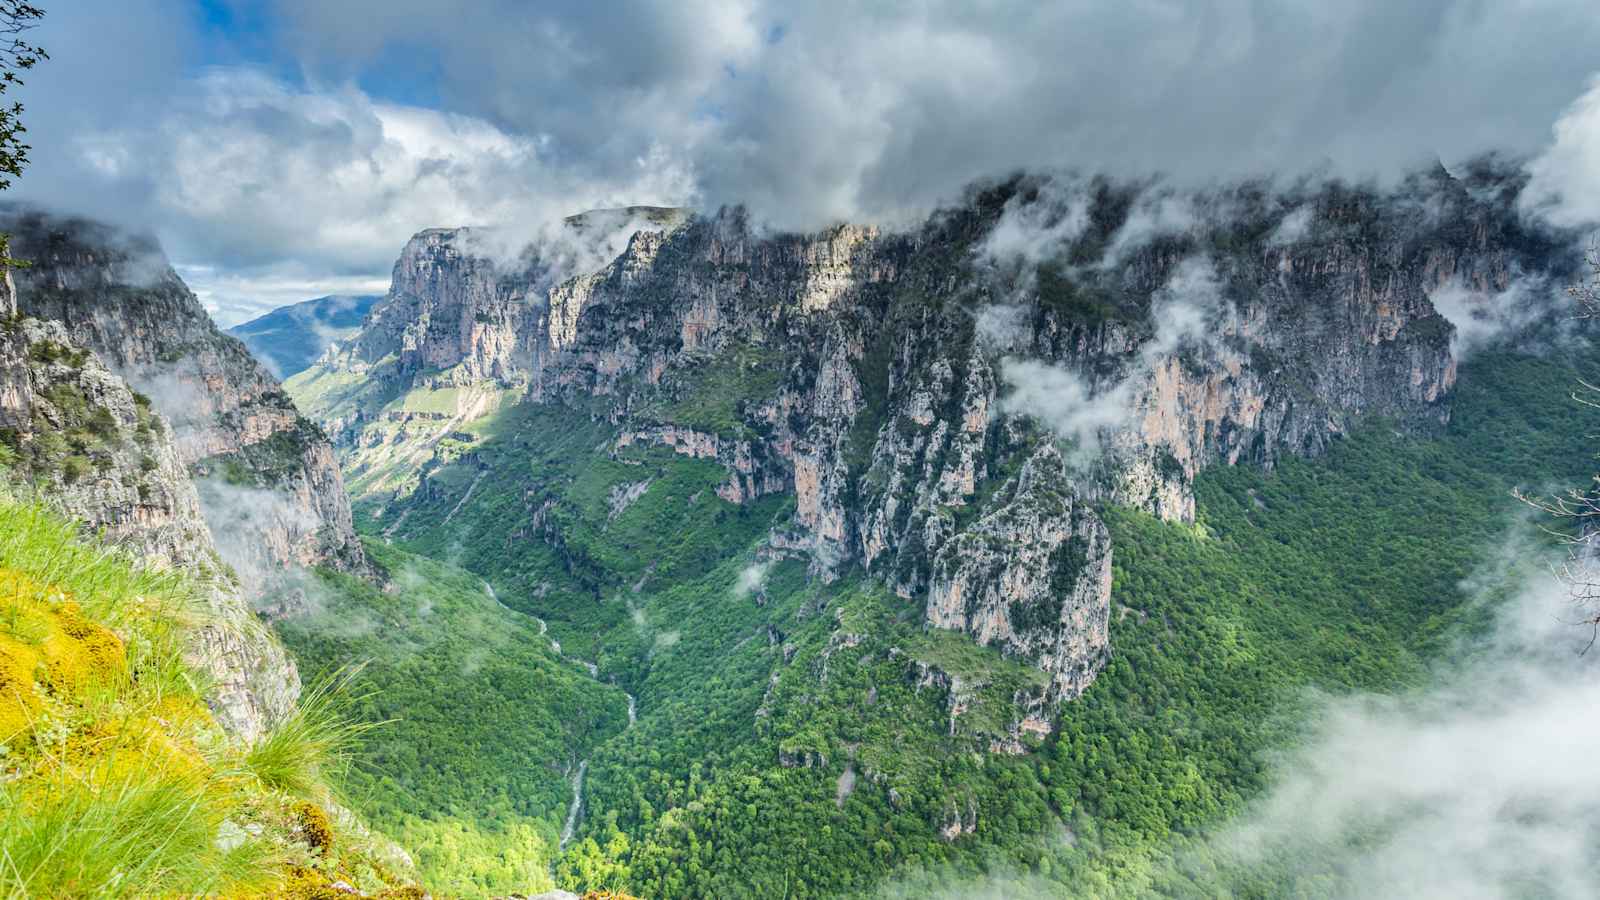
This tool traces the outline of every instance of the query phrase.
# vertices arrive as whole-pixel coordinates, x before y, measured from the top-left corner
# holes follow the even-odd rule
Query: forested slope
[[[952,633],[925,629],[917,607],[855,571],[830,584],[807,578],[803,562],[758,559],[756,549],[784,499],[737,507],[716,497],[717,466],[651,449],[610,456],[581,452],[605,441],[605,424],[580,425],[543,406],[518,407],[488,425],[473,455],[429,474],[429,492],[407,507],[397,546],[452,560],[488,579],[508,605],[544,616],[566,653],[598,661],[598,676],[638,696],[638,725],[620,728],[617,691],[595,729],[578,838],[559,860],[556,881],[570,887],[627,887],[645,896],[827,896],[879,890],[888,876],[975,874],[995,865],[1094,892],[1200,891],[1192,857],[1207,850],[1202,837],[1263,788],[1269,752],[1294,742],[1305,689],[1391,691],[1417,682],[1454,636],[1479,620],[1464,582],[1525,512],[1509,490],[1584,483],[1592,470],[1586,438],[1600,418],[1566,391],[1599,362],[1590,350],[1543,347],[1537,353],[1481,352],[1463,364],[1449,429],[1432,439],[1370,420],[1319,459],[1210,469],[1197,480],[1197,522],[1171,524],[1117,505],[1102,508],[1116,548],[1111,664],[1084,697],[1062,707],[1057,734],[1013,737],[1006,731],[1011,696],[1039,673]],[[449,768],[462,795],[492,794],[501,780],[493,751],[463,768],[459,739],[504,728],[503,677],[474,682],[465,669],[446,677],[417,670],[417,691],[403,693],[414,736],[406,755],[374,742],[369,759],[396,784],[424,783],[427,773]],[[547,763],[518,796],[544,798],[526,808],[548,841],[561,819],[565,773]],[[542,495],[564,541],[553,546],[505,541],[523,497]],[[497,814],[436,792],[411,794],[428,815],[458,815],[493,834]],[[479,613],[435,617],[433,640],[464,654]],[[471,580],[430,570],[430,581],[473,596]],[[1236,874],[1238,889],[1272,896],[1275,887]],[[394,526],[397,513],[362,523],[374,535]],[[436,714],[453,722],[428,734]],[[381,646],[350,643],[382,658]]]

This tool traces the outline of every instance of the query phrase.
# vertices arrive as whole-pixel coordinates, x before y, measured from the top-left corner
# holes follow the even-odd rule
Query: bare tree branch
[[[1568,289],[1569,294],[1573,297],[1578,307],[1576,318],[1593,318],[1600,317],[1600,245],[1590,247],[1584,256],[1591,272],[1589,276]]]
[[[1512,492],[1518,500],[1566,524],[1563,528],[1543,528],[1568,545],[1567,557],[1556,569],[1556,573],[1569,587],[1570,600],[1582,611],[1579,623],[1589,625],[1592,631],[1587,651],[1600,635],[1600,475],[1596,475],[1586,488],[1573,488],[1552,497],[1535,497],[1518,490]],[[1590,248],[1585,254],[1589,275],[1568,289],[1577,307],[1574,316],[1578,318],[1600,318],[1600,244]],[[1580,389],[1571,392],[1572,399],[1587,406],[1600,408],[1600,386],[1580,378]]]

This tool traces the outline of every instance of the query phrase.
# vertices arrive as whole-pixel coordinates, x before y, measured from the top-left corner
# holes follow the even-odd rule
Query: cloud
[[[742,599],[747,597],[763,588],[772,564],[768,561],[754,562],[742,569],[734,587],[735,596]]]
[[[503,268],[520,270],[532,265],[545,285],[558,283],[574,276],[598,271],[621,254],[637,233],[667,230],[681,224],[688,217],[680,211],[651,206],[587,210],[580,216],[551,219],[539,217],[516,219],[489,228],[475,228],[463,233],[460,239],[462,251],[488,260]]]
[[[1097,456],[1105,440],[1129,426],[1137,412],[1146,383],[1155,368],[1180,351],[1198,344],[1215,353],[1220,347],[1214,339],[1232,308],[1224,300],[1218,275],[1208,259],[1192,256],[1178,265],[1166,284],[1152,295],[1150,315],[1153,331],[1122,376],[1110,382],[1093,383],[1078,373],[1046,361],[1009,355],[1001,358],[1001,379],[1010,389],[999,404],[1005,412],[1030,416],[1076,447],[1075,458],[1081,461]],[[992,346],[1017,347],[1022,310],[1014,306],[996,305],[979,312],[977,326],[980,336]]]
[[[1309,234],[1314,223],[1315,211],[1310,205],[1301,205],[1289,212],[1267,238],[1267,246],[1278,247],[1291,245],[1302,240]]]
[[[176,270],[221,328],[227,328],[256,317],[264,311],[290,305],[321,296],[361,294],[382,294],[389,289],[388,276],[334,275],[321,274],[301,264],[289,263],[259,266],[244,270],[227,269],[208,264],[175,265]],[[319,322],[306,322],[309,328],[320,329]]]
[[[1581,653],[1592,630],[1573,626],[1566,585],[1546,576],[1533,579],[1519,598],[1501,611],[1493,635],[1465,652],[1463,660],[1439,669],[1428,688],[1396,696],[1362,695],[1326,700],[1304,745],[1279,762],[1277,785],[1213,844],[1246,865],[1286,860],[1312,884],[1335,883],[1344,897],[1498,897],[1532,895],[1573,899],[1600,895],[1600,871],[1594,867],[1592,848],[1600,836],[1600,785],[1592,776],[1593,749],[1600,740],[1600,725],[1584,712],[1600,704],[1600,656]]]
[[[501,223],[525,235],[586,208],[630,204],[677,205],[691,200],[693,189],[685,170],[647,147],[642,157],[604,177],[556,159],[542,136],[507,131],[479,118],[375,99],[354,85],[315,87],[294,84],[255,67],[211,67],[184,78],[160,70],[143,73],[152,97],[128,97],[128,109],[107,108],[97,118],[59,116],[54,107],[73,105],[93,87],[73,81],[73,97],[46,93],[29,107],[42,109],[32,133],[37,161],[14,195],[32,204],[91,215],[140,231],[158,232],[174,264],[225,326],[277,306],[331,293],[383,292],[399,249],[412,234],[426,227]],[[49,87],[54,61],[28,89]],[[83,53],[117,52],[83,45]]]
[[[196,479],[203,513],[219,554],[235,571],[248,591],[258,591],[278,583],[289,571],[266,542],[275,538],[285,545],[275,549],[280,554],[293,550],[289,545],[317,532],[320,523],[312,512],[289,501],[283,494],[269,490],[230,484],[218,477]]]
[[[1152,298],[1152,318],[1155,324],[1154,339],[1141,346],[1139,356],[1144,365],[1153,366],[1178,350],[1186,343],[1204,337],[1215,318],[1225,311],[1222,289],[1216,270],[1209,260],[1202,257],[1191,257],[1182,261]]]
[[[658,141],[744,164],[740,171],[705,174],[709,183],[737,183],[763,172],[773,192],[798,195],[817,178],[860,194],[896,193],[887,185],[921,178],[931,166],[958,173],[932,180],[951,185],[1020,165],[1066,162],[1095,170],[1221,172],[1303,167],[1328,157],[1406,162],[1509,142],[1530,151],[1591,70],[1584,55],[1560,52],[1590,46],[1597,30],[1583,3],[1545,1],[1510,10],[1450,0],[1411,4],[1400,14],[1373,0],[1328,7],[1280,2],[1247,6],[1213,1],[1175,9],[1144,3],[1107,6],[931,2],[912,9],[823,2],[798,9],[770,2],[630,2],[601,9],[573,1],[533,5],[494,0],[448,5],[418,0],[280,1],[262,5],[277,25],[268,42],[274,60],[290,60],[323,83],[392,79],[400,66],[425,73],[438,104],[547,141],[572,166],[594,170],[630,165]],[[165,48],[182,42],[153,36],[147,41]],[[819,133],[850,141],[815,141]]]
[[[1515,279],[1503,290],[1491,293],[1472,289],[1457,280],[1449,281],[1429,293],[1429,298],[1437,312],[1456,327],[1451,349],[1458,358],[1529,327],[1537,322],[1550,319],[1555,313],[1568,305],[1562,292],[1552,289],[1546,280],[1538,277],[1526,276]]]
[[[1551,144],[1528,165],[1531,179],[1522,196],[1523,208],[1541,214],[1559,226],[1600,225],[1600,75],[1590,80],[1589,89],[1567,109],[1553,127]]]
[[[1088,227],[1092,195],[1083,181],[1068,176],[1049,178],[1037,187],[1037,193],[1021,189],[1007,201],[1000,217],[978,249],[979,260],[994,264],[1017,264],[1035,266],[1053,259],[1069,248]]]
[[[380,103],[353,88],[333,93],[308,93],[250,71],[214,71],[202,77],[152,128],[133,125],[114,131],[79,136],[79,151],[102,145],[146,148],[138,156],[138,171],[122,172],[120,162],[108,164],[107,178],[132,177],[148,179],[157,198],[155,214],[174,223],[186,239],[170,251],[181,264],[188,258],[223,260],[234,280],[225,298],[216,283],[201,282],[219,309],[235,304],[258,307],[287,295],[271,288],[285,280],[322,294],[335,285],[369,291],[382,282],[361,273],[386,271],[406,239],[423,226],[504,222],[531,229],[561,219],[575,202],[622,202],[625,197],[664,203],[679,201],[687,186],[631,182],[614,190],[580,182],[546,166],[536,141],[503,132],[477,119]],[[318,271],[335,275],[314,280],[303,274]],[[645,173],[670,179],[663,166]]]
[[[23,92],[36,162],[17,187],[29,199],[157,231],[177,264],[225,273],[208,291],[218,309],[258,308],[281,299],[256,280],[380,279],[411,232],[436,225],[549,222],[586,208],[635,204],[745,204],[758,224],[806,230],[837,220],[912,223],[975,180],[1015,171],[1067,169],[1141,180],[1161,171],[1182,186],[1270,174],[1391,175],[1439,157],[1448,163],[1491,149],[1530,155],[1546,145],[1552,121],[1568,114],[1534,180],[1543,197],[1564,197],[1561,215],[1592,215],[1594,92],[1572,105],[1589,84],[1600,22],[1583,0],[1352,2],[1051,4],[930,0],[916,5],[632,0],[616,3],[405,0],[237,0],[232,30],[203,25],[190,4],[169,0],[132,4],[87,0],[53,9],[37,37],[55,57],[31,74]],[[1173,225],[1158,207],[1153,224]],[[1070,214],[1054,222],[1070,235]]]
[[[1028,322],[1029,308],[1019,303],[1015,304],[995,303],[981,308],[975,315],[975,332],[982,343],[992,349],[1003,351],[1017,351],[1025,349],[1031,338],[1031,329]]]
[[[1002,359],[1001,378],[1010,389],[1000,405],[1007,413],[1028,415],[1038,420],[1064,440],[1071,441],[1082,454],[1093,455],[1099,451],[1102,434],[1123,428],[1131,415],[1131,382],[1119,382],[1109,390],[1096,392],[1091,383],[1077,373],[1040,360],[1012,357]]]
[[[1100,261],[1101,269],[1114,269],[1122,263],[1128,254],[1146,245],[1159,236],[1184,233],[1196,227],[1199,219],[1189,199],[1170,190],[1142,192],[1130,211],[1126,220],[1113,236]]]
[[[1597,25],[1578,2],[1540,2],[1529,8],[1444,0],[1396,7],[1373,0],[1339,4],[1202,2],[1193,4],[972,4],[935,1],[910,8],[823,2],[797,9],[765,4],[759,13],[785,24],[784,38],[752,61],[751,71],[713,85],[715,146],[705,148],[704,185],[711,199],[750,199],[781,223],[797,225],[838,216],[913,217],[937,196],[979,177],[1020,168],[1073,167],[1138,178],[1160,170],[1181,179],[1250,176],[1327,164],[1337,172],[1372,173],[1496,147],[1527,153],[1589,72]]]

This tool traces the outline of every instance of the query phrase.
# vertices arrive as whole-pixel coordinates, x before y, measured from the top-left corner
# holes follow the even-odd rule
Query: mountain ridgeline
[[[1038,668],[1046,678],[1020,700],[1007,740],[1049,732],[1050,709],[1084,691],[1107,661],[1113,548],[1094,504],[1109,501],[1178,521],[1194,520],[1193,478],[1211,463],[1271,465],[1286,454],[1317,454],[1361,420],[1381,417],[1424,432],[1447,423],[1456,371],[1452,326],[1430,303],[1430,294],[1454,287],[1493,296],[1529,275],[1559,276],[1574,265],[1559,238],[1528,227],[1516,212],[1517,179],[1485,170],[1457,179],[1441,171],[1415,177],[1389,193],[1335,184],[1279,193],[1255,185],[1193,196],[1096,180],[1018,179],[983,190],[907,234],[846,225],[815,235],[762,235],[736,211],[653,222],[611,211],[630,226],[619,254],[591,271],[564,270],[574,255],[554,239],[521,258],[494,260],[474,251],[486,242],[469,230],[427,230],[408,243],[394,269],[393,287],[357,335],[289,384],[338,445],[357,494],[394,538],[406,537],[408,509],[443,492],[466,509],[478,477],[451,480],[458,469],[484,468],[474,424],[515,402],[555,407],[607,427],[592,452],[617,459],[655,446],[726,470],[715,496],[739,507],[781,494],[794,508],[762,537],[759,559],[800,558],[824,582],[858,567],[922,610],[928,625],[958,631]],[[519,527],[481,540],[566,544],[550,493],[525,490]],[[652,483],[645,475],[613,488],[619,509]]]
[[[237,338],[281,380],[306,369],[331,345],[354,336],[371,306],[381,297],[375,295],[330,295],[279,308],[249,321],[227,329],[227,333]]]

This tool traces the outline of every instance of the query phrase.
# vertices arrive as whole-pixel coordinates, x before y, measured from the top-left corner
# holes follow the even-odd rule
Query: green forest
[[[1600,416],[1567,395],[1596,358],[1567,351],[1536,356],[1484,352],[1462,366],[1451,424],[1434,435],[1407,434],[1385,421],[1369,421],[1318,459],[1208,470],[1197,482],[1198,522],[1172,525],[1127,508],[1103,508],[1115,547],[1111,663],[1085,695],[1061,708],[1057,733],[999,753],[1013,693],[1039,674],[953,633],[926,630],[919,607],[858,572],[824,585],[796,561],[762,563],[752,553],[765,532],[791,511],[786,497],[736,507],[715,495],[721,468],[654,449],[592,454],[613,433],[551,407],[520,406],[491,424],[492,438],[467,458],[433,472],[405,511],[361,509],[372,555],[392,574],[389,591],[329,573],[312,594],[318,615],[284,626],[287,642],[313,671],[366,657],[370,717],[394,721],[373,732],[353,782],[355,804],[420,852],[424,871],[465,892],[544,883],[521,863],[553,861],[554,884],[572,889],[625,889],[642,896],[867,896],[989,878],[1103,895],[1335,893],[1337,881],[1234,868],[1209,857],[1205,837],[1267,784],[1270,752],[1296,741],[1307,691],[1392,690],[1419,683],[1455,637],[1476,627],[1492,604],[1473,604],[1464,582],[1528,514],[1510,492],[1581,484],[1593,473],[1587,440]],[[589,763],[576,839],[556,852],[579,758]],[[556,655],[534,619],[497,605],[480,577],[512,608],[544,618],[567,658]],[[551,541],[520,519],[526,497],[538,498]],[[487,846],[500,869],[467,866]],[[637,723],[629,727],[625,691],[637,696]],[[617,489],[632,486],[638,498],[619,508]]]
[[[409,849],[434,886],[462,893],[524,890],[544,884],[557,847],[559,821],[571,797],[563,774],[597,743],[620,732],[627,722],[626,699],[619,689],[595,682],[581,666],[557,657],[533,620],[498,605],[478,577],[369,539],[366,550],[388,579],[383,589],[353,576],[323,571],[318,582],[298,586],[310,610],[280,623],[279,631],[313,683],[352,661],[367,663],[351,689],[353,717],[382,724],[370,732],[358,763],[345,774],[347,797],[377,825]]]

